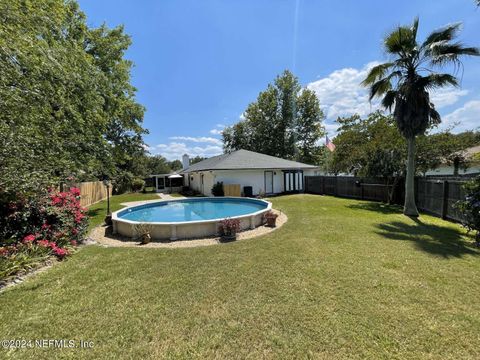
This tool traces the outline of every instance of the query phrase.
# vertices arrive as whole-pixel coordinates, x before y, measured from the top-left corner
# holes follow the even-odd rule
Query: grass
[[[127,194],[115,195],[110,198],[110,211],[113,212],[118,210],[124,207],[121,203],[133,201],[152,200],[161,200],[156,193],[125,193]],[[88,211],[88,215],[90,219],[88,232],[95,227],[102,224],[107,213],[107,201],[103,200],[89,207]]]
[[[458,225],[424,215],[418,221],[402,216],[397,208],[374,203],[310,195],[293,195],[273,198],[274,207],[281,208],[289,217],[289,221],[279,230],[262,237],[210,247],[167,249],[85,247],[71,258],[15,287],[0,294],[0,333],[4,339],[73,339],[94,341],[93,349],[19,349],[8,354],[13,358],[200,358],[369,358],[399,359],[414,358],[471,359],[480,357],[479,341],[480,315],[478,308],[480,254]]]

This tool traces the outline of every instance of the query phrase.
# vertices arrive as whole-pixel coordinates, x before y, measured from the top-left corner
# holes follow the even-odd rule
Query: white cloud
[[[326,115],[328,120],[334,120],[340,116],[350,115],[357,113],[363,116],[376,109],[378,102],[370,104],[368,98],[368,91],[363,87],[360,84],[366,76],[369,70],[380,62],[370,62],[361,69],[350,68],[346,68],[334,71],[326,77],[307,84],[307,87],[315,92]]]
[[[324,125],[325,129],[327,132],[327,134],[331,134],[336,133],[337,129],[339,125],[336,123],[325,123]]]
[[[430,98],[431,98],[431,102],[435,105],[436,109],[440,109],[447,106],[451,105],[455,103],[463,96],[468,95],[468,90],[460,89],[452,87],[448,87],[446,88],[442,88],[432,92]]]
[[[178,140],[190,142],[201,143],[210,143],[218,145],[222,145],[222,141],[216,138],[210,137],[197,137],[179,136],[174,136],[169,138],[169,139],[174,140]]]
[[[165,144],[159,144],[151,148],[151,154],[159,154],[170,160],[182,159],[181,158],[183,154],[187,154],[191,157],[198,156],[209,157],[221,154],[223,152],[222,147],[217,145],[195,146],[189,146],[183,142],[172,142]]]
[[[223,131],[223,129],[217,129],[215,128],[210,130],[210,134],[217,135],[221,135]]]
[[[307,87],[315,92],[318,98],[327,118],[326,128],[329,133],[335,132],[337,125],[332,123],[340,116],[348,116],[356,113],[361,116],[365,116],[374,111],[380,108],[379,100],[375,99],[370,103],[368,90],[359,84],[365,79],[365,78],[372,67],[379,64],[378,60],[367,64],[360,69],[352,68],[345,68],[337,70],[325,77],[307,84]],[[431,99],[438,109],[454,104],[462,97],[466,95],[469,91],[451,87],[447,87],[431,93]]]
[[[479,125],[480,111],[480,100],[473,100],[465,103],[463,106],[444,116],[442,120],[442,128],[453,128],[453,132],[459,132],[467,130],[473,130],[478,129]]]
[[[220,124],[216,124],[216,126],[215,128],[210,130],[210,134],[217,135],[221,135],[225,126],[226,125]]]

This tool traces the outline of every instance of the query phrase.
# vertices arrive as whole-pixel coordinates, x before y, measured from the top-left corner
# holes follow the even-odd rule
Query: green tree
[[[297,153],[295,157],[298,161],[306,163],[315,164],[319,163],[321,157],[322,147],[318,145],[319,139],[325,135],[325,132],[322,123],[324,119],[324,115],[320,107],[319,101],[314,92],[308,89],[304,89],[297,98],[297,119],[295,123],[295,137]]]
[[[336,149],[333,153],[328,152],[331,158],[326,167],[330,173],[348,173],[363,177],[383,178],[386,184],[393,185],[391,194],[401,178],[405,177],[407,156],[406,149],[406,141],[401,135],[392,115],[387,116],[378,111],[370,114],[365,120],[357,115],[338,119],[339,126],[337,135],[335,139]],[[427,171],[437,168],[440,164],[457,165],[465,168],[469,164],[462,150],[479,143],[478,134],[471,131],[458,134],[453,134],[447,131],[417,136],[416,167],[417,174],[424,175]]]
[[[163,156],[159,155],[155,155],[153,156],[148,156],[147,159],[146,166],[148,175],[150,175],[167,174],[171,172],[171,169],[169,163]]]
[[[255,101],[248,106],[244,113],[245,119],[223,130],[224,151],[228,152],[240,149],[250,150],[274,156],[312,163],[317,163],[321,157],[321,148],[317,142],[324,133],[322,123],[324,119],[324,115],[320,107],[318,100],[313,92],[307,89],[302,89],[296,77],[290,71],[285,71],[282,75],[278,76],[273,83],[268,85],[266,90],[261,92]]]
[[[170,167],[172,171],[178,171],[182,169],[183,165],[181,161],[179,160],[176,160],[169,162],[169,167]]]
[[[404,162],[405,158],[404,141],[395,125],[394,119],[390,116],[386,116],[378,111],[371,114],[364,119],[357,115],[338,119],[339,126],[338,133],[335,139],[336,148],[332,155],[332,159],[329,165],[336,172],[350,173],[360,177],[382,178],[387,185],[392,185],[389,198],[390,202],[397,185],[405,170]]]
[[[35,192],[42,186],[75,175],[79,180],[119,176],[124,172],[133,173],[139,170],[135,157],[143,153],[142,136],[145,132],[142,127],[143,109],[134,99],[135,90],[130,83],[130,71],[131,63],[122,57],[131,42],[121,27],[110,30],[105,26],[93,30],[87,26],[85,16],[80,10],[76,2],[59,0],[35,1],[12,0],[0,2],[0,95],[0,144],[0,192]]]
[[[417,41],[418,19],[414,19],[412,26],[400,26],[385,37],[384,42],[385,52],[393,57],[391,61],[372,68],[362,84],[370,88],[370,99],[377,97],[382,97],[382,105],[388,109],[394,108],[393,114],[400,132],[406,138],[408,152],[407,169],[405,185],[405,195],[404,214],[410,216],[418,216],[414,193],[415,155],[415,136],[425,133],[426,129],[440,122],[440,116],[431,102],[429,94],[430,90],[450,85],[458,86],[458,82],[455,76],[447,73],[436,73],[431,69],[452,64],[458,66],[460,62],[460,57],[466,55],[480,55],[478,48],[467,47],[458,42],[454,42],[460,28],[460,24],[449,25],[442,29],[432,32],[421,45]]]
[[[206,157],[202,157],[197,155],[197,156],[194,157],[190,159],[190,165],[196,164],[197,163],[206,159]]]
[[[464,132],[459,134],[453,134],[449,131],[445,131],[428,135],[422,135],[417,137],[417,144],[416,167],[417,173],[425,175],[427,171],[434,169],[443,164],[454,167],[454,175],[461,168],[466,169],[469,165],[469,160],[463,150],[476,145],[480,143],[480,139],[471,131]]]

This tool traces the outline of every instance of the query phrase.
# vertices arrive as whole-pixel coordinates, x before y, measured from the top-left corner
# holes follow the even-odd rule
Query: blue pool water
[[[199,199],[193,199],[179,200],[168,202],[161,202],[133,207],[120,212],[117,216],[122,219],[141,222],[183,222],[219,219],[250,214],[267,208],[267,203],[252,199],[233,199],[211,198],[203,198]]]

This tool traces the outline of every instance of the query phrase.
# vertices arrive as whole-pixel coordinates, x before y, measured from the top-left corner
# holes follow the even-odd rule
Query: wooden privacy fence
[[[461,221],[463,216],[456,210],[454,205],[460,200],[464,200],[464,192],[462,187],[465,181],[453,180],[431,180],[420,178],[416,179],[416,197],[417,207],[421,210],[443,218],[455,221]]]
[[[305,179],[305,193],[321,194],[365,200],[388,202],[389,194],[392,190],[392,185],[387,185],[376,179],[365,179],[356,177],[340,176],[307,176]],[[443,218],[455,221],[462,221],[461,215],[454,206],[457,201],[464,199],[464,193],[462,187],[465,181],[458,180],[415,178],[416,196],[416,201],[418,209]],[[400,181],[395,188],[392,195],[393,203],[399,204],[403,204],[404,198],[404,182]]]
[[[81,197],[80,202],[81,206],[89,206],[99,201],[103,200],[107,198],[107,189],[105,185],[104,185],[102,181],[96,181],[94,182],[86,182],[71,184],[68,185],[68,187],[76,187],[80,189],[80,195]],[[112,186],[110,186],[109,189],[110,197],[112,194]]]
[[[223,184],[224,196],[229,196],[240,197],[241,195],[241,189],[240,184]]]
[[[335,196],[367,200],[388,202],[389,191],[392,187],[392,185],[386,185],[374,179],[364,179],[355,177],[341,176],[307,176],[305,179],[305,191],[309,193],[330,195]]]

